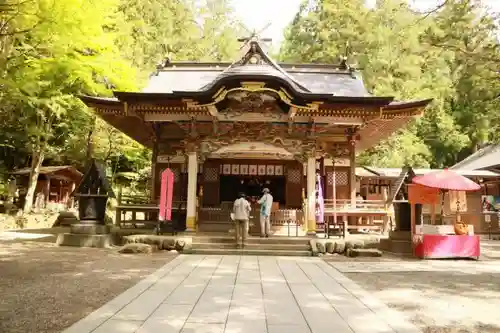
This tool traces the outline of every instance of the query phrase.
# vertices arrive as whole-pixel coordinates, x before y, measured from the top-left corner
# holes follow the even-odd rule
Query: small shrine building
[[[259,196],[263,187],[269,187],[276,203],[272,210],[288,210],[301,211],[304,215],[305,232],[312,233],[316,231],[315,209],[304,209],[315,206],[316,194],[316,172],[320,173],[324,180],[324,198],[330,201],[334,196],[356,207],[356,190],[355,155],[365,150],[371,148],[421,114],[431,100],[407,101],[396,101],[390,96],[377,97],[370,94],[365,87],[360,73],[343,62],[339,65],[305,64],[279,64],[269,57],[256,36],[246,39],[241,57],[230,63],[167,62],[158,68],[143,92],[114,92],[114,98],[80,96],[81,100],[90,107],[105,121],[152,151],[152,165],[151,202],[158,202],[160,185],[159,176],[165,168],[170,167],[175,173],[174,200],[187,200],[187,230],[194,230],[206,221],[202,210],[221,209],[234,200],[240,190],[251,196]]]

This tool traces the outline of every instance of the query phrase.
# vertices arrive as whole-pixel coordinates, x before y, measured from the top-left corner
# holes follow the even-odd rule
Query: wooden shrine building
[[[357,153],[372,147],[421,114],[430,100],[400,102],[389,96],[375,97],[366,90],[359,72],[344,63],[337,65],[301,64],[278,64],[268,56],[256,36],[246,40],[241,57],[230,63],[167,62],[152,76],[148,85],[142,92],[114,92],[114,98],[81,96],[82,100],[107,122],[143,145],[153,150],[151,202],[157,202],[160,188],[159,175],[167,166],[175,172],[174,199],[187,201],[187,228],[191,230],[202,227],[210,212],[228,208],[239,190],[250,196],[260,196],[262,187],[269,187],[276,201],[272,211],[293,212],[293,216],[304,216],[305,231],[312,233],[316,231],[315,210],[306,207],[315,207],[317,170],[324,178],[326,199],[333,199],[333,179],[336,180],[336,199],[349,201],[355,207],[356,193],[355,157]],[[334,163],[336,174],[333,178]]]
[[[73,199],[71,195],[75,188],[82,178],[82,173],[72,166],[67,165],[65,166],[41,166],[39,170],[39,175],[36,186],[33,205],[36,209],[41,208],[54,208],[63,209],[72,208],[73,204]],[[28,186],[31,167],[15,170],[12,174],[17,180],[15,185],[19,190],[19,199],[18,206],[23,207]]]

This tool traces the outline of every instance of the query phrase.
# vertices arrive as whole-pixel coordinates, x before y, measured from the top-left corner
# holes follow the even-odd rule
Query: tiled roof
[[[323,94],[330,94],[335,96],[358,97],[369,97],[371,96],[366,89],[361,78],[360,73],[351,73],[333,68],[322,68],[313,67],[289,68],[289,66],[283,65],[283,69],[292,77],[302,84],[312,93]],[[205,67],[194,66],[190,67],[188,63],[181,66],[171,67],[161,71],[156,75],[151,76],[149,83],[143,91],[147,93],[171,93],[174,91],[198,91],[211,83],[225,70],[214,63]],[[274,70],[265,72],[268,74],[277,74],[274,76],[281,76],[282,74]],[[253,70],[260,69],[256,66],[253,66]]]
[[[67,169],[71,169],[71,171],[79,174],[82,175],[76,168],[72,166],[67,165],[65,166],[44,166],[40,167],[40,169],[39,173],[42,174],[50,174],[63,170]],[[25,168],[14,171],[12,174],[21,175],[29,174],[31,172],[31,168],[27,167],[29,168]]]
[[[460,162],[456,164],[450,168],[456,171],[464,169],[472,170],[476,170],[492,168],[500,165],[500,145],[489,145],[479,150],[475,153],[469,156]]]
[[[358,167],[360,168],[356,168],[356,174],[358,177],[387,178],[396,178],[400,175],[402,168],[386,168],[368,167],[375,172],[376,172],[381,176],[378,176],[368,171],[367,169]],[[454,171],[463,176],[468,177],[500,177],[500,174],[491,171],[483,170],[479,170],[461,169],[457,170],[455,169]],[[428,173],[441,171],[443,169],[413,169],[416,175],[423,175]]]

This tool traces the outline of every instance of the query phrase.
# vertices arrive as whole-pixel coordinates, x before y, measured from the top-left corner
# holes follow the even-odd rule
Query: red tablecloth
[[[426,234],[422,235],[415,235],[413,240],[414,244],[414,253],[416,257],[423,258],[473,258],[478,259],[480,255],[480,241],[479,236],[459,235],[439,235]]]

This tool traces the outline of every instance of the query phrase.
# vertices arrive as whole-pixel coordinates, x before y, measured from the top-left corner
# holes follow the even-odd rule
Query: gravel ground
[[[176,254],[160,253],[149,255],[127,255],[119,254],[114,250],[86,248],[57,247],[53,245],[53,236],[39,241],[0,241],[0,333],[54,333],[59,332],[103,305],[174,258]]]
[[[500,251],[500,242],[483,242],[482,251],[485,255],[484,260],[478,261],[456,260],[423,261],[419,260],[405,260],[392,257],[386,258],[359,258],[355,261],[338,260],[325,258],[330,264],[390,306],[405,313],[411,321],[422,329],[426,333],[436,332],[443,333],[469,332],[480,333],[500,333]]]

